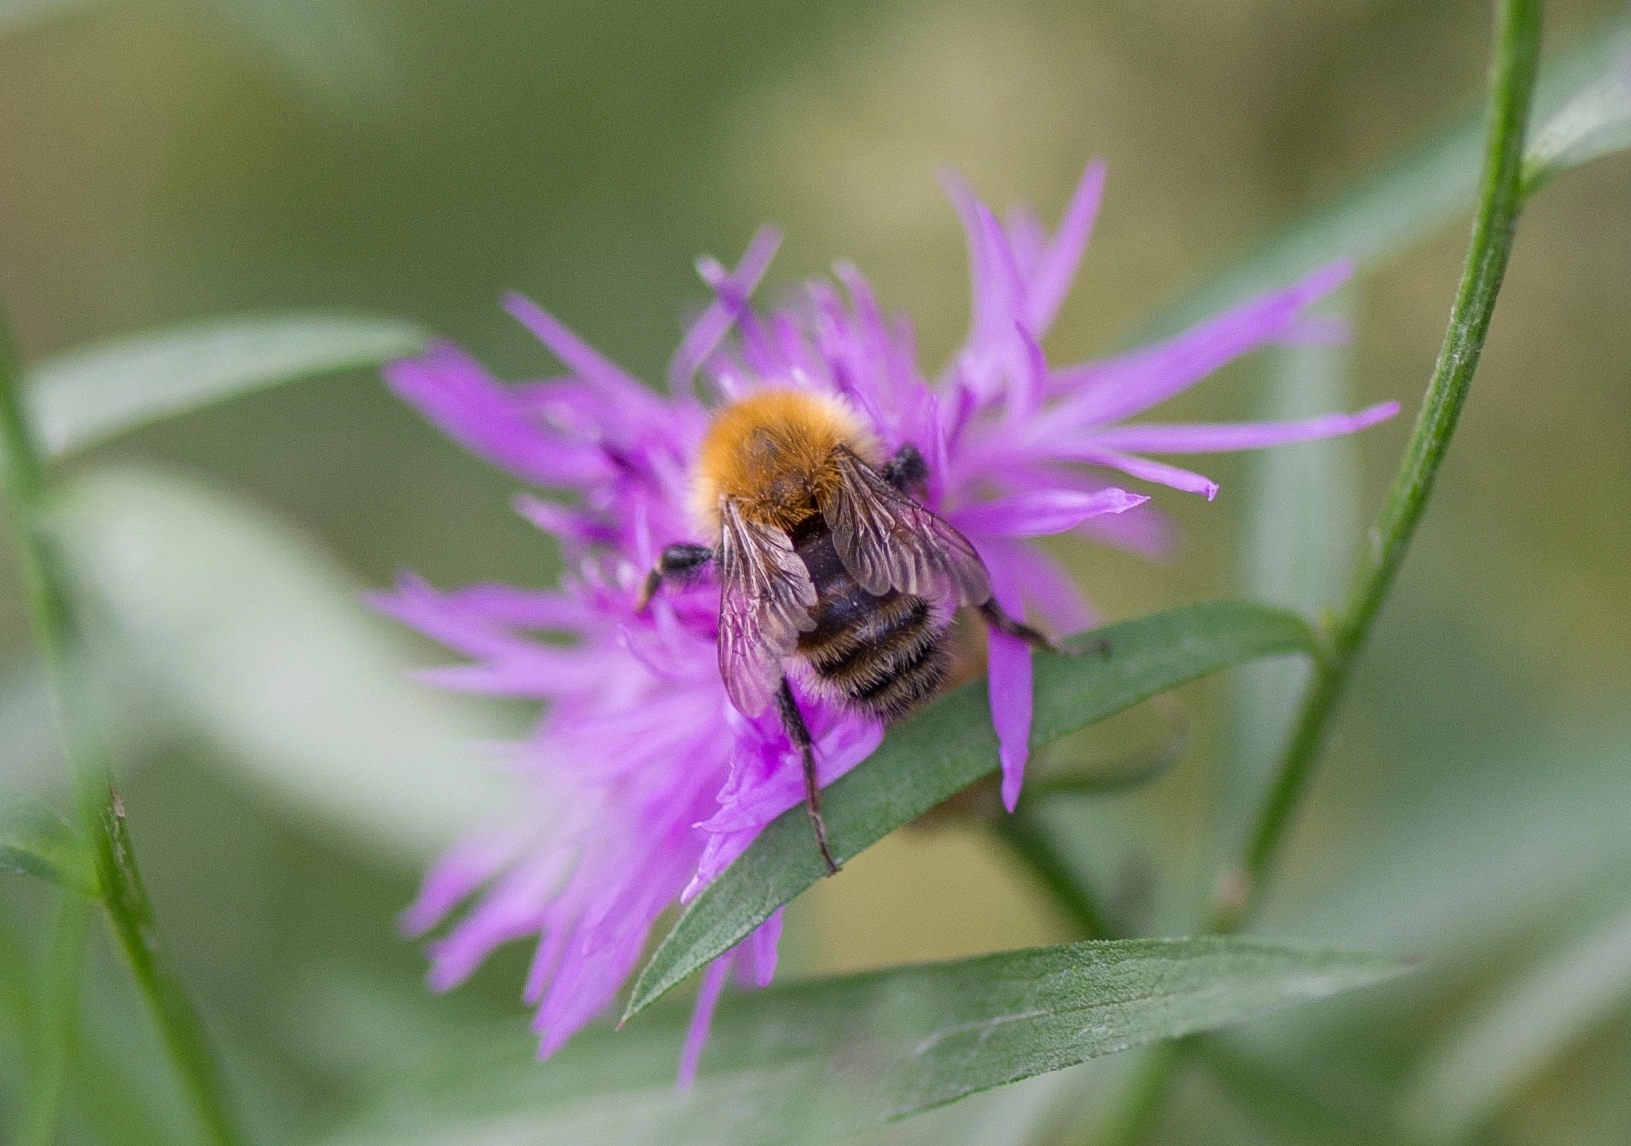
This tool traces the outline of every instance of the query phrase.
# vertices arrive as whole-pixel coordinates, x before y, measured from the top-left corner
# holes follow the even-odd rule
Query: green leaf
[[[1483,131],[1480,113],[1467,117],[1352,190],[1312,210],[1243,257],[1202,281],[1159,312],[1132,341],[1140,342],[1174,332],[1258,292],[1289,283],[1315,267],[1343,256],[1353,260],[1361,270],[1376,266],[1466,213],[1473,203],[1480,167]],[[1614,61],[1629,21],[1620,14],[1579,43],[1545,62],[1536,90],[1533,122],[1546,123],[1549,116],[1598,82]]]
[[[1114,625],[1073,639],[1064,653],[1036,655],[1034,713],[1030,744],[1036,749],[1175,686],[1252,658],[1313,650],[1313,637],[1306,623],[1294,615],[1260,606],[1221,602],[1186,607]],[[892,729],[870,759],[824,790],[822,804],[833,856],[844,861],[998,767],[998,757],[982,680],[965,685]],[[625,1017],[631,1016],[734,944],[777,909],[826,873],[812,842],[803,806],[792,808],[765,828],[751,847],[695,899],[650,960],[637,981]]]
[[[97,885],[92,857],[81,835],[51,807],[34,799],[0,794],[0,873],[25,874],[49,880],[86,896],[95,896]]]
[[[1533,134],[1525,158],[1523,177],[1524,194],[1530,194],[1560,172],[1631,146],[1631,34],[1618,39],[1606,73],[1574,96]]]
[[[169,418],[233,397],[326,372],[373,366],[420,350],[428,337],[420,327],[397,319],[293,314],[220,319],[123,338],[75,350],[39,364],[28,373],[30,411],[48,454],[59,456],[86,448],[143,425]]]
[[[542,1067],[520,1048],[497,1050],[489,1037],[465,1055],[439,1055],[464,1060],[452,1073],[402,1080],[392,1101],[322,1141],[328,1146],[423,1146],[522,1140],[530,1146],[594,1142],[747,1146],[760,1143],[811,1144],[837,1139],[992,1088],[1135,1047],[1241,1021],[1284,1005],[1374,983],[1404,970],[1398,961],[1372,956],[1306,951],[1241,938],[1211,938],[1077,943],[800,983],[731,997],[719,1009],[692,1094],[675,1093],[672,1081],[685,1017],[675,1009],[622,1033],[588,1032]]]
[[[492,709],[473,699],[446,695],[405,679],[417,665],[403,632],[363,608],[360,587],[330,556],[262,510],[187,479],[146,469],[95,470],[75,478],[58,507],[64,546],[73,576],[120,647],[182,719],[216,745],[235,772],[296,811],[384,854],[416,863],[470,826],[505,809],[507,792],[478,747],[513,733]]]
[[[1516,981],[1503,985],[1490,1000],[1460,1021],[1420,1068],[1404,1105],[1406,1123],[1428,1141],[1455,1141],[1483,1121],[1578,1040],[1622,1010],[1631,999],[1631,914],[1624,914],[1540,962]]]

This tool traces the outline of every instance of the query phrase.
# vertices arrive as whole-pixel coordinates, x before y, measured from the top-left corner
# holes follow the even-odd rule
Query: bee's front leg
[[[801,754],[805,787],[806,805],[818,848],[829,874],[836,874],[840,869],[830,850],[821,811],[812,737],[798,709],[787,680],[784,676],[777,694],[777,709],[785,730]]]
[[[678,543],[666,547],[660,555],[657,563],[648,574],[636,598],[636,611],[643,611],[666,578],[685,578],[694,574],[714,558],[714,552],[710,547],[687,543]]]

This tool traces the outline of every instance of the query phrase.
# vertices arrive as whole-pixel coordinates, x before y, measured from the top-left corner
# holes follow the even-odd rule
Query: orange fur
[[[858,414],[837,397],[790,389],[769,389],[723,407],[715,415],[700,448],[692,484],[692,510],[702,528],[713,541],[719,537],[719,508],[722,497],[733,500],[745,520],[787,530],[815,512],[819,496],[835,477],[830,458],[840,444],[875,466],[880,461],[878,444]]]

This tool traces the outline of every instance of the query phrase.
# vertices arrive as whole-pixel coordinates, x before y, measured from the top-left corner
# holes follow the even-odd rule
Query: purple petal
[[[1001,788],[1004,805],[1011,813],[1016,806],[1024,776],[1032,714],[1032,665],[1029,645],[1018,639],[991,628],[988,634],[988,697],[994,730],[997,734],[1002,775]],[[1012,616],[1023,617],[1023,601],[1000,558],[1000,553],[977,545],[991,572],[993,595],[1001,607]]]
[[[1257,347],[1281,338],[1294,328],[1302,309],[1332,291],[1351,275],[1353,267],[1349,260],[1339,260],[1316,269],[1292,286],[1253,297],[1167,340],[1114,358],[1057,370],[1052,378],[1055,391],[1071,392],[1038,432],[1059,433],[1074,427],[1112,422],[1139,413],[1175,395],[1233,359]]]
[[[513,291],[504,297],[503,303],[506,310],[532,333],[572,372],[620,406],[636,409],[665,409],[645,386],[595,350],[552,316],[523,295]]]
[[[754,987],[765,988],[772,982],[777,963],[783,920],[783,908],[778,908],[752,932],[742,949],[747,958],[743,961],[750,964],[751,976],[748,980]]]
[[[386,365],[381,372],[392,389],[443,431],[466,448],[528,482],[543,485],[575,485],[609,475],[609,466],[599,450],[558,436],[527,420],[510,396],[474,360],[448,343],[435,343],[419,358],[399,360]]]
[[[1186,492],[1201,493],[1210,501],[1215,497],[1218,489],[1217,484],[1200,474],[1143,458],[1100,448],[1091,443],[1084,443],[1055,453],[1056,458],[1079,461],[1119,470],[1132,476]]]
[[[690,327],[670,361],[667,373],[670,394],[695,393],[693,376],[713,352],[731,328],[764,275],[780,244],[782,236],[775,227],[763,226],[755,234],[735,270],[716,277],[703,274],[717,296]]]
[[[618,539],[615,529],[603,519],[586,511],[524,494],[515,498],[513,505],[518,513],[540,529],[564,541],[585,544],[614,545]]]
[[[994,630],[989,635],[988,672],[988,692],[992,721],[998,737],[1002,776],[1001,789],[1004,806],[1011,813],[1016,806],[1023,780],[1032,712],[1032,670],[1030,649],[1022,640]]]
[[[1007,575],[1020,590],[1021,598],[1031,606],[1053,632],[1067,634],[1083,631],[1093,626],[1096,617],[1071,576],[1056,562],[1036,546],[1011,542],[997,543],[1006,553],[1002,561],[1007,567]]]
[[[676,1086],[680,1092],[688,1091],[693,1084],[700,1054],[706,1042],[714,1013],[734,957],[734,949],[712,961],[704,971],[683,1046]]]
[[[1094,444],[1118,451],[1164,453],[1205,453],[1254,449],[1315,440],[1356,432],[1394,416],[1401,409],[1398,402],[1389,400],[1352,415],[1330,414],[1299,421],[1221,424],[1134,424],[1115,427],[1093,434],[1091,440]]]
[[[1061,219],[1058,230],[1028,281],[1023,317],[1024,324],[1038,339],[1046,334],[1066,297],[1089,239],[1102,198],[1106,172],[1105,164],[1098,159],[1088,165]]]
[[[963,507],[949,516],[952,523],[966,533],[977,533],[998,537],[1030,537],[1064,532],[1095,516],[1120,513],[1148,501],[1148,497],[1113,487],[1093,493],[1056,489],[1035,491]]]

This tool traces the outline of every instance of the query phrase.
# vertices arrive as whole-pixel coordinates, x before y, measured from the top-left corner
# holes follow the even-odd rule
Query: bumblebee
[[[843,708],[891,723],[935,694],[950,667],[949,631],[955,607],[974,606],[992,627],[1046,647],[1042,634],[1007,616],[994,600],[986,565],[960,532],[914,499],[928,473],[920,452],[908,443],[886,461],[878,442],[855,411],[837,397],[798,390],[769,388],[727,405],[716,413],[705,435],[691,479],[692,511],[710,545],[677,544],[666,547],[639,591],[641,609],[667,578],[694,578],[712,563],[721,589],[718,640],[719,667],[728,695],[740,712],[754,717],[774,704],[785,731],[802,756],[806,804],[818,847],[829,872],[836,872],[820,810],[813,742],[787,681],[790,667],[809,691]]]

